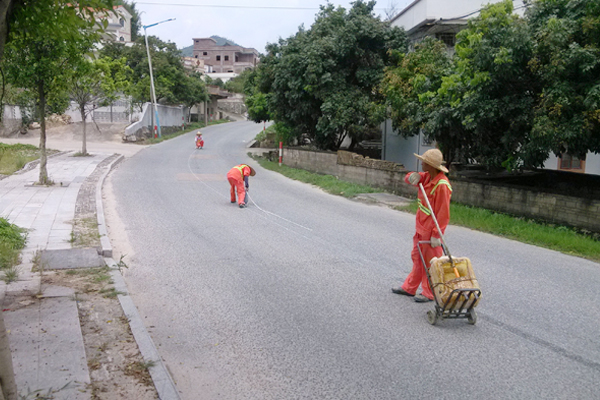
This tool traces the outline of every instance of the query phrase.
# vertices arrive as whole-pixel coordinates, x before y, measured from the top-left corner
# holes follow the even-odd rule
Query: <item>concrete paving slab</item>
[[[44,267],[45,270],[82,268],[89,268],[102,267],[106,265],[103,258],[100,256],[95,248],[84,248],[80,249],[69,249],[43,250],[41,253],[40,262]]]
[[[405,206],[409,205],[411,200],[406,198],[388,193],[380,193],[366,193],[357,195],[354,199],[367,202],[386,204],[385,205],[393,207],[398,207]]]
[[[16,382],[20,392],[42,390],[41,395],[50,390],[57,390],[68,384],[70,385],[56,393],[52,398],[83,400],[91,399],[91,394],[86,391],[90,380],[76,302],[70,298],[59,297],[45,299],[14,311],[4,312],[5,323],[9,336]]]

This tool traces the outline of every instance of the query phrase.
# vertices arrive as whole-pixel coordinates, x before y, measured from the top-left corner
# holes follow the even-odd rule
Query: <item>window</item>
[[[203,52],[203,56],[207,56],[209,54],[206,52],[207,51]]]
[[[219,55],[216,56],[216,61],[220,61],[221,60],[221,56]]]
[[[446,46],[450,47],[454,47],[455,45],[455,37],[456,39],[455,33],[450,33],[447,32],[443,33],[437,33],[436,36],[437,39],[440,40],[446,44]]]
[[[194,41],[197,43],[199,43],[199,40]]]
[[[120,17],[119,22],[122,27],[124,27],[125,23],[124,19],[122,17],[121,19]]]
[[[236,54],[235,59],[236,64],[238,61],[239,63],[239,58]]]
[[[121,36],[119,39],[119,41],[123,42],[124,41],[125,41],[124,37]]]
[[[565,170],[579,170],[583,169],[584,163],[585,160],[581,160],[577,157],[571,155],[567,153],[563,153],[560,158],[560,168],[558,169]]]
[[[229,61],[229,56],[227,55],[224,56],[224,61]]]
[[[198,58],[198,55],[193,56],[196,58]]]

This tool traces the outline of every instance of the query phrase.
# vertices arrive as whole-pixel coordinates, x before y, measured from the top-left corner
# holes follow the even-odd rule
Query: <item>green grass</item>
[[[20,251],[24,248],[26,240],[26,230],[8,222],[5,218],[0,218],[0,270],[3,274],[3,279],[7,284],[17,280],[18,276],[18,270],[16,267],[20,262]]]
[[[203,128],[207,126],[202,122],[194,122],[184,126],[184,130],[175,132],[171,134],[163,134],[162,137],[156,138],[150,138],[138,143],[145,144],[154,144],[162,142],[162,141],[174,138],[189,132]],[[208,126],[221,124],[226,123],[231,121],[226,119],[214,121],[209,121]]]
[[[558,251],[567,254],[600,262],[600,234],[582,233],[575,229],[512,216],[489,210],[452,203],[451,208],[451,224],[461,226],[530,244]],[[318,186],[329,193],[351,198],[361,193],[382,192],[382,190],[362,185],[358,185],[342,181],[331,175],[321,175],[298,169],[291,168],[283,165],[279,168],[278,163],[261,159],[257,159],[260,165],[266,169],[278,172],[289,178]],[[409,212],[415,214],[417,210],[417,202],[413,200],[409,206],[395,208],[400,211]]]
[[[38,159],[40,156],[39,149],[33,145],[17,144],[10,145],[8,144],[0,143],[0,174],[10,175],[20,170],[29,162]]]
[[[330,175],[322,175],[309,172],[304,170],[292,168],[283,165],[280,167],[278,163],[260,159],[256,159],[263,168],[277,172],[289,178],[317,186],[329,193],[349,198],[353,197],[361,193],[373,193],[382,192],[382,190],[363,185],[356,184],[347,182]]]

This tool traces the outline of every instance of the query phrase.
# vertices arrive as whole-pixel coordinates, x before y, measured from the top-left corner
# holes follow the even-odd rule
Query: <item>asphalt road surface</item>
[[[126,281],[137,306],[184,399],[599,399],[600,367],[600,264],[450,225],[446,236],[453,255],[470,257],[483,292],[476,325],[469,325],[465,319],[447,320],[433,327],[426,321],[426,312],[433,304],[418,304],[389,290],[408,274],[415,216],[380,206],[365,204],[335,196],[263,169],[247,156],[246,145],[263,127],[249,122],[236,122],[204,128],[205,149],[195,150],[193,132],[145,149],[123,162],[110,178],[118,213],[132,253],[124,257],[127,264]],[[226,172],[241,162],[251,164],[258,172],[250,181],[250,205],[245,210],[230,202]]]

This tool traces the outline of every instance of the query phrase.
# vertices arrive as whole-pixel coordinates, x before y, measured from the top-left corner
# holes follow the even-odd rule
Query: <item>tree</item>
[[[374,1],[366,3],[360,0],[355,2],[348,12],[343,8],[331,5],[323,6],[310,30],[300,29],[296,35],[278,43],[267,46],[268,55],[261,60],[261,64],[266,64],[260,85],[267,88],[268,92],[269,110],[274,119],[291,129],[295,137],[305,134],[312,138],[319,148],[337,150],[347,136],[351,139],[350,149],[374,129],[385,117],[384,97],[376,90],[383,76],[383,68],[390,63],[389,50],[406,49],[406,38],[404,32],[397,28],[391,28],[373,15]]]
[[[209,95],[201,75],[198,73],[193,73],[190,75],[185,75],[183,79],[177,83],[182,86],[176,91],[180,93],[180,101],[187,106],[190,113],[192,106],[209,100]],[[189,114],[188,119],[189,121]]]
[[[125,65],[125,58],[114,60],[106,57],[101,59],[86,60],[77,65],[71,76],[69,81],[71,99],[76,103],[81,115],[83,130],[81,155],[87,155],[86,142],[86,123],[87,117],[91,112],[99,107],[105,106],[114,102],[117,98],[119,93],[126,91],[129,83],[128,76],[131,72],[131,69]]]
[[[427,96],[427,101],[438,109],[447,110],[443,113],[458,116],[463,126],[459,143],[467,158],[491,167],[503,167],[510,169],[539,165],[539,161],[544,159],[542,149],[532,149],[528,145],[531,140],[531,124],[539,86],[535,76],[528,67],[532,52],[532,45],[526,21],[512,13],[513,8],[511,0],[505,0],[499,3],[488,5],[481,10],[480,16],[469,21],[468,27],[457,35],[453,72],[442,78],[442,84],[435,94]],[[431,131],[446,125],[440,118],[430,118],[427,125]]]
[[[155,89],[157,102],[168,104],[186,103],[188,85],[179,84],[187,79],[187,75],[181,59],[180,52],[174,43],[166,43],[154,36],[148,36],[148,42],[152,60]],[[100,52],[101,56],[115,59],[126,58],[126,64],[133,71],[131,75],[131,84],[128,93],[136,103],[143,103],[151,101],[149,68],[145,41],[142,36],[130,47],[124,46],[120,43],[109,43]]]
[[[452,155],[457,146],[457,136],[463,133],[462,124],[460,120],[447,115],[448,104],[437,104],[432,101],[441,86],[443,78],[451,73],[452,63],[447,51],[446,44],[429,36],[415,46],[414,51],[406,53],[400,52],[394,52],[395,61],[393,66],[387,67],[381,89],[387,100],[392,125],[404,138],[424,133],[428,139],[437,141],[445,152],[444,157],[448,162],[452,162]]]
[[[45,114],[48,97],[66,92],[65,81],[72,71],[83,59],[82,55],[88,52],[103,31],[94,18],[94,10],[112,9],[112,0],[92,0],[82,1],[75,5],[63,0],[24,0],[21,7],[14,11],[4,63],[9,81],[20,87],[36,91],[41,126],[40,143],[41,154],[39,184],[50,184],[47,173]]]
[[[531,148],[544,148],[559,156],[566,152],[581,159],[590,151],[596,153],[600,152],[600,0],[531,0],[527,15],[534,40],[533,57],[530,64],[531,70],[542,80],[543,88],[534,116]]]

